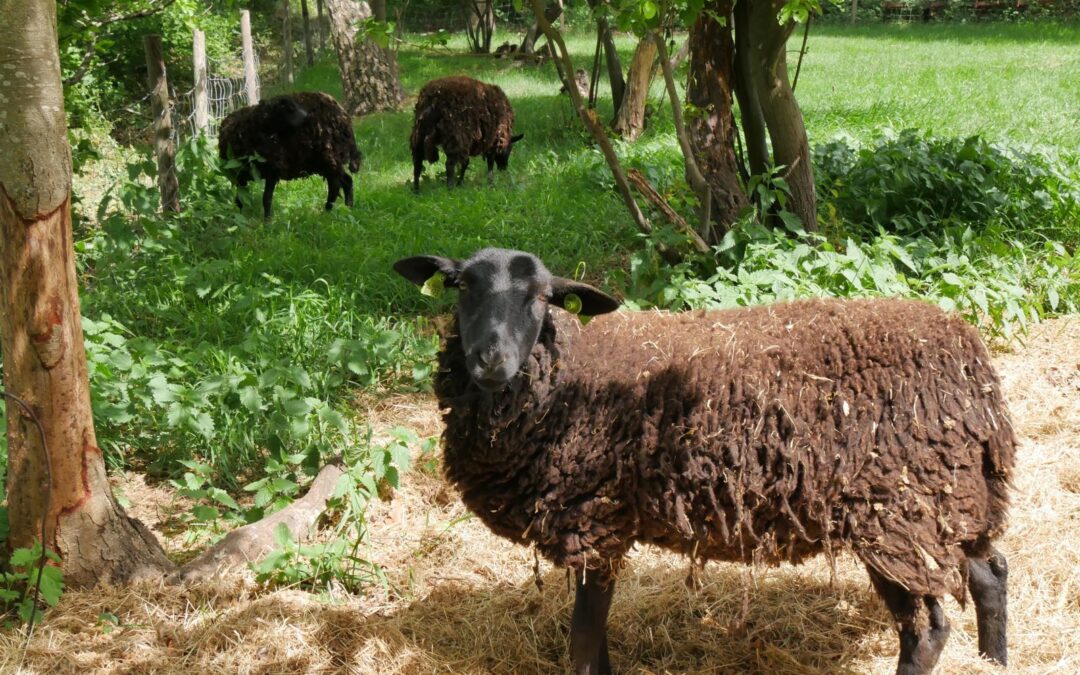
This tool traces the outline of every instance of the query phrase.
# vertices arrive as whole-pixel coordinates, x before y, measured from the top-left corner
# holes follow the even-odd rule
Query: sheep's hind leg
[[[611,671],[606,638],[606,622],[614,590],[614,580],[596,571],[585,574],[579,571],[577,577],[575,603],[571,623],[571,654],[576,675],[610,675]]]
[[[330,211],[338,197],[341,187],[341,180],[339,176],[333,174],[326,177],[328,192],[327,200],[325,206],[325,211]],[[352,200],[350,196],[347,200],[347,204]]]
[[[446,168],[446,180],[447,188],[452,188],[454,185],[454,161],[447,155]]]
[[[467,158],[460,163],[460,167],[459,172],[456,183],[460,187],[463,183],[464,176],[469,163],[469,159]]]
[[[1006,558],[992,546],[987,544],[980,555],[968,555],[968,587],[974,601],[977,621],[979,654],[1002,665],[1007,665],[1007,585],[1008,567]]]
[[[269,176],[265,178],[265,182],[262,200],[262,203],[264,211],[264,218],[269,219],[272,215],[272,202],[275,189],[278,182],[277,178]]]
[[[933,596],[920,596],[912,593],[868,567],[872,583],[899,625],[900,651],[896,675],[929,675],[937,662],[950,632],[950,628],[939,599]]]

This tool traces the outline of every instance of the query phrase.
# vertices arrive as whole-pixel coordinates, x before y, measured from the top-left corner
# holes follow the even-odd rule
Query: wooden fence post
[[[154,121],[154,146],[158,169],[158,184],[162,209],[166,212],[180,212],[179,189],[175,163],[175,146],[172,136],[173,130],[171,114],[171,103],[168,90],[165,65],[163,57],[161,35],[145,35],[143,40],[148,72],[148,82],[151,93],[151,108]]]
[[[291,21],[291,5],[290,0],[282,0],[282,7],[284,15],[283,22],[283,37],[284,77],[287,88],[291,91],[294,83],[293,66],[293,51]]]
[[[257,77],[251,31],[250,14],[249,10],[241,10],[241,19],[242,46],[244,65],[245,89],[248,106],[258,104],[260,98],[259,85]]]
[[[205,35],[203,31],[195,29],[193,33],[193,61],[194,83],[194,125],[196,134],[206,134],[209,129],[209,107],[207,85],[207,70],[205,40]]]
[[[303,29],[303,37],[304,41],[307,67],[314,66],[314,53],[310,27],[308,0],[301,0],[301,5]]]

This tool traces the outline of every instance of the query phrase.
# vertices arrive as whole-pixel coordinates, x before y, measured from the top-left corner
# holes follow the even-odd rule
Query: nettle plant
[[[259,582],[277,586],[298,586],[312,590],[325,589],[335,585],[350,591],[357,591],[372,583],[387,584],[387,578],[379,565],[365,558],[363,548],[367,541],[367,505],[374,499],[388,500],[400,484],[400,475],[410,467],[414,446],[421,458],[432,455],[435,445],[435,438],[420,439],[412,430],[398,427],[389,431],[390,439],[384,443],[374,443],[370,429],[365,441],[347,451],[343,459],[346,470],[340,477],[324,514],[324,520],[335,522],[322,542],[300,543],[286,525],[281,525],[275,532],[276,550],[252,566]]]

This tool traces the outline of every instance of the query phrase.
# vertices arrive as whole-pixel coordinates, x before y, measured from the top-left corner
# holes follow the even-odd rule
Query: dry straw
[[[372,555],[387,568],[394,587],[361,598],[335,593],[320,597],[293,590],[262,591],[247,578],[235,577],[184,589],[155,585],[67,593],[37,631],[24,660],[19,634],[0,633],[0,672],[99,673],[562,673],[568,668],[566,638],[571,599],[564,573],[541,563],[542,591],[535,584],[531,551],[502,542],[466,514],[453,493],[435,474],[421,470],[410,473],[392,502],[378,505],[372,515]],[[608,632],[615,667],[620,673],[893,673],[898,645],[889,616],[871,590],[865,573],[849,555],[839,559],[834,583],[824,557],[797,568],[757,569],[712,563],[697,572],[695,590],[687,560],[645,548],[635,552],[619,583]],[[1038,325],[1025,347],[995,358],[1021,439],[1010,530],[999,545],[1010,560],[1010,673],[1080,673],[1080,462],[1080,317]],[[977,657],[974,613],[945,600],[954,630],[940,662],[940,673],[1001,673]],[[430,434],[438,431],[437,411],[430,399],[399,397],[376,404],[357,403],[387,425],[404,424]],[[126,489],[140,516],[161,529],[175,506],[167,491],[135,482]],[[105,612],[120,618],[119,627],[99,619]]]

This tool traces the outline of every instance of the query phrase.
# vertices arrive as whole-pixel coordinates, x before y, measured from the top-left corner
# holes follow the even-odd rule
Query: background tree
[[[649,90],[655,73],[657,49],[656,43],[653,39],[642,38],[637,44],[626,79],[627,85],[621,103],[618,107],[613,124],[613,130],[627,140],[636,140],[644,130]]]
[[[32,420],[12,405],[8,417],[8,496],[11,545],[28,546],[39,534],[44,521],[45,545],[59,553],[68,584],[89,585],[104,580],[115,582],[156,575],[169,563],[152,533],[124,513],[111,494],[92,419],[71,228],[71,160],[67,139],[56,24],[56,4],[50,0],[1,0],[0,13],[17,28],[0,45],[0,62],[7,76],[0,80],[0,225],[3,247],[0,257],[0,337],[3,353],[4,387],[31,404],[44,429],[44,439],[39,438]]]
[[[490,53],[492,38],[495,27],[495,19],[494,6],[491,0],[464,0],[464,6],[466,18],[466,35],[471,50],[475,53]]]
[[[397,109],[403,97],[396,61],[392,51],[378,44],[369,37],[358,38],[359,31],[372,25],[373,14],[367,2],[350,0],[325,0],[331,23],[331,32],[338,56],[347,110],[354,115],[361,115],[376,111]]]

